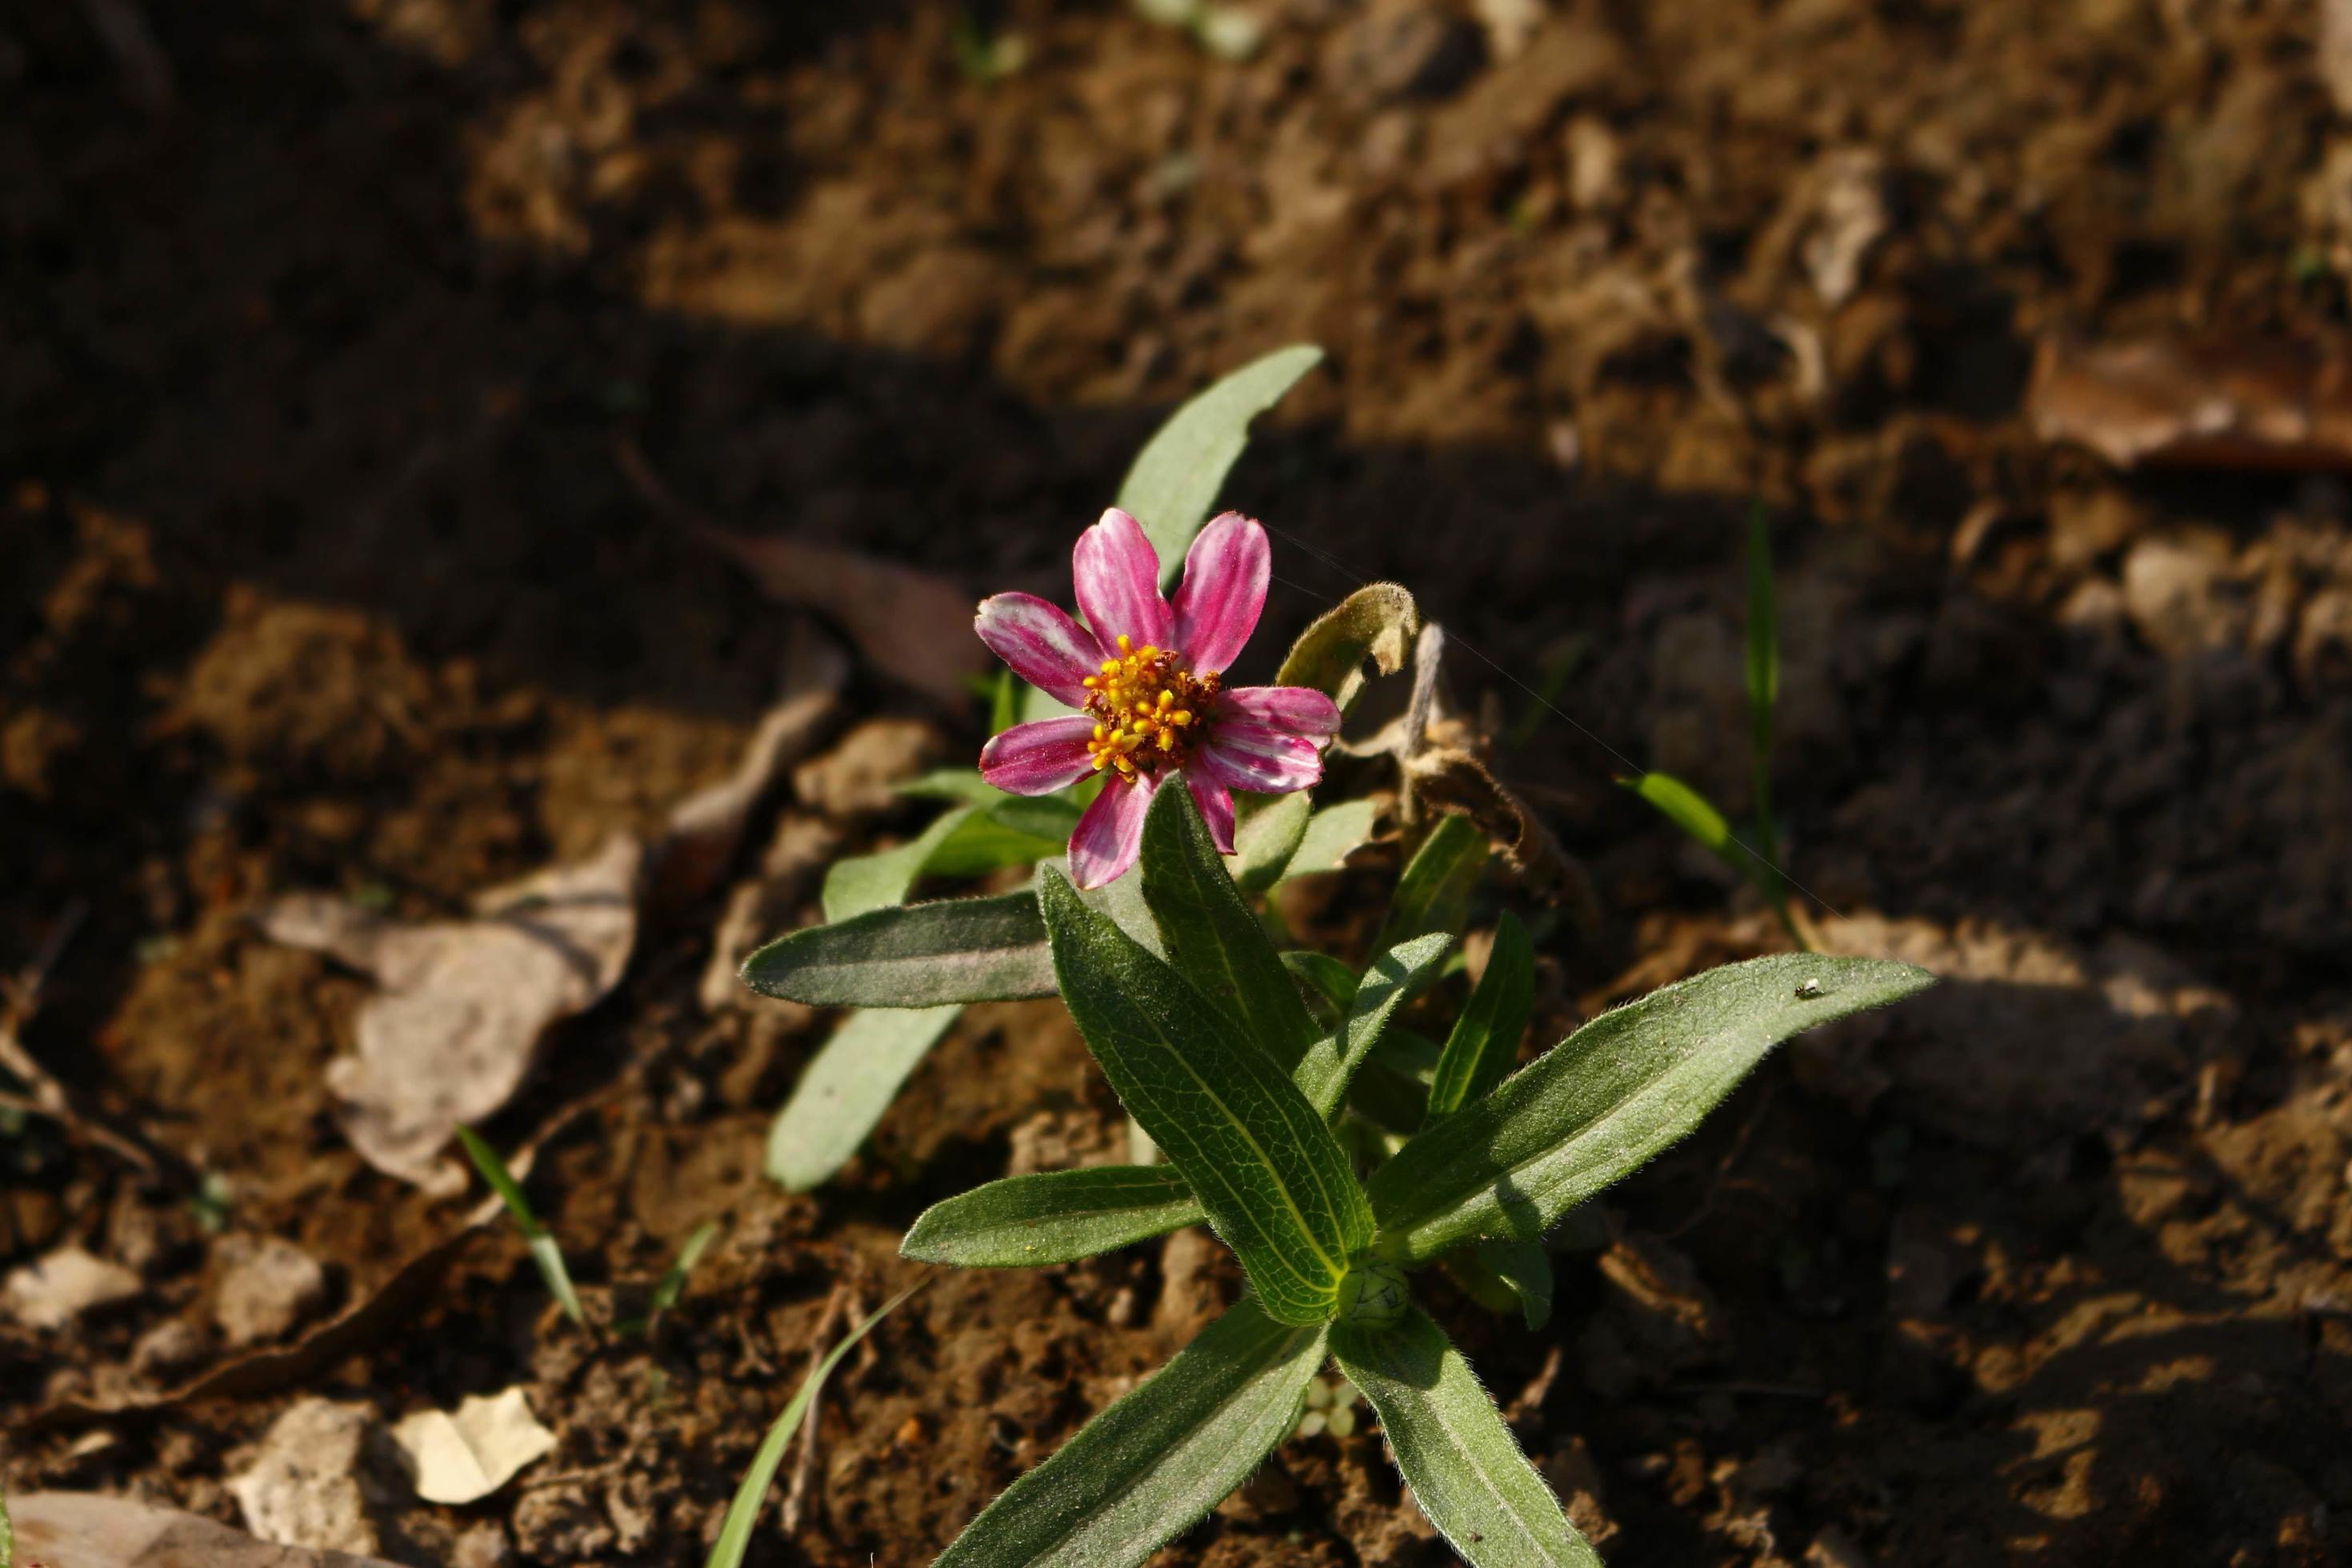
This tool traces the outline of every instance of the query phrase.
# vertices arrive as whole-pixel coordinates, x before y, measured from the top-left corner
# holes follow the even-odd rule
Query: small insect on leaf
[[[1823,994],[1823,988],[1818,978],[1807,977],[1797,985],[1794,994],[1801,999],[1810,999],[1818,997]]]

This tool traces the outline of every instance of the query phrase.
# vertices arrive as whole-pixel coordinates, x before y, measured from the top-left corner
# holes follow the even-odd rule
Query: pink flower
[[[1172,605],[1158,590],[1160,559],[1135,518],[1114,507],[1081,536],[1073,553],[1076,596],[1093,629],[1034,595],[1008,592],[979,605],[977,635],[1022,678],[1082,713],[1015,726],[990,740],[979,763],[988,783],[1013,794],[1043,795],[1100,772],[1105,788],[1082,816],[1070,842],[1070,863],[1079,889],[1099,888],[1126,872],[1138,857],[1146,809],[1157,787],[1181,775],[1222,852],[1233,851],[1234,790],[1276,795],[1308,788],[1322,776],[1321,750],[1339,728],[1339,708],[1324,692],[1298,687],[1224,688],[1221,674],[1239,653],[1260,617],[1270,576],[1270,547],[1261,524],[1231,511],[1213,519],[1194,540]]]

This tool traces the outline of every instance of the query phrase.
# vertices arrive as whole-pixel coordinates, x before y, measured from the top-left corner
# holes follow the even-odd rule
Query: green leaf
[[[910,1289],[898,1294],[842,1338],[812,1371],[768,1431],[726,1513],[720,1531],[705,1563],[705,1568],[740,1568],[767,1494],[793,1436],[832,1372],[868,1331],[915,1292]]]
[[[1397,584],[1379,583],[1360,589],[1309,626],[1289,650],[1273,684],[1310,687],[1329,694],[1343,710],[1350,706],[1363,685],[1362,663],[1369,658],[1381,675],[1393,674],[1402,667],[1418,633],[1419,614],[1410,593]]]
[[[1059,874],[1046,874],[1039,890],[1062,994],[1095,1056],[1126,1107],[1192,1187],[1218,1233],[1236,1253],[1268,1313],[1281,1322],[1311,1323],[1328,1318],[1349,1258],[1370,1240],[1370,1217],[1344,1152],[1318,1112],[1264,1052],[1222,1027],[1223,1013],[1183,977],[1087,905]]]
[[[1479,1243],[1475,1252],[1476,1258],[1506,1283],[1518,1300],[1527,1327],[1531,1331],[1541,1330],[1551,1317],[1555,1293],[1554,1275],[1549,1254],[1538,1240],[1500,1239]]]
[[[1052,963],[1034,893],[1021,891],[988,898],[951,900],[877,910],[848,921],[795,931],[753,952],[743,964],[741,978],[753,991],[813,1005],[906,1008],[1052,995],[1055,989]]]
[[[926,875],[967,879],[1008,866],[1026,865],[1064,852],[1080,813],[1070,802],[1051,798],[1026,799],[1008,795],[985,805],[961,805],[941,815],[916,838],[886,851],[839,859],[828,870],[822,893],[827,921],[838,923],[878,909],[902,903],[916,883]]]
[[[853,1156],[887,1109],[905,1080],[961,1014],[960,1004],[917,1009],[886,1008],[851,1012],[807,1065],[771,1127],[766,1152],[766,1173],[792,1192],[805,1192],[829,1179]]]
[[[1376,815],[1375,804],[1369,800],[1350,800],[1313,812],[1297,844],[1280,874],[1281,880],[1342,869],[1349,856],[1370,840]]]
[[[1454,939],[1440,931],[1412,939],[1383,952],[1365,973],[1357,986],[1341,1029],[1318,1040],[1298,1064],[1294,1079],[1314,1108],[1327,1117],[1336,1110],[1354,1072],[1382,1034],[1397,1008],[1433,976]]]
[[[1488,1091],[1511,1072],[1533,1007],[1533,949],[1523,924],[1507,910],[1499,917],[1486,971],[1458,1016],[1440,1058],[1431,1089],[1427,1116],[1432,1125]]]
[[[1192,542],[1209,517],[1227,473],[1246,447],[1251,421],[1276,403],[1325,356],[1320,346],[1302,344],[1277,350],[1227,374],[1178,408],[1146,444],[1121,483],[1116,504],[1138,519],[1160,555],[1163,587],[1176,581]]]
[[[1246,894],[1261,893],[1283,877],[1310,823],[1311,796],[1304,790],[1275,796],[1243,795],[1236,801],[1235,853],[1227,863],[1234,879]]]
[[[1573,1206],[1613,1184],[1688,1133],[1780,1041],[1824,1023],[1900,1000],[1935,983],[1927,971],[1888,961],[1785,953],[1724,966],[1671,985],[1596,1018],[1486,1095],[1412,1140],[1370,1181],[1382,1256],[1406,1262],[1428,1258],[1475,1239],[1538,1238]]]
[[[1140,852],[1141,887],[1165,942],[1170,963],[1222,1007],[1243,1038],[1253,1040],[1280,1072],[1290,1073],[1320,1036],[1281,959],[1224,868],[1189,789],[1169,788],[1158,791],[1148,808]]]
[[[15,1534],[12,1521],[6,1505],[5,1492],[0,1492],[0,1568],[12,1568],[15,1562]]]
[[[1336,958],[1313,951],[1297,950],[1282,952],[1280,960],[1294,978],[1308,988],[1330,1008],[1334,1020],[1343,1017],[1356,993],[1358,977],[1349,966]]]
[[[1663,773],[1651,772],[1623,782],[1633,792],[1654,806],[1689,837],[1744,873],[1748,870],[1747,857],[1738,849],[1728,822],[1706,798],[1677,778]]]
[[[1467,1363],[1430,1318],[1416,1307],[1392,1328],[1341,1323],[1332,1332],[1332,1349],[1340,1367],[1371,1404],[1414,1500],[1454,1552],[1474,1568],[1601,1568],[1601,1561],[1568,1521],[1558,1500],[1519,1448]]]
[[[916,837],[889,850],[840,858],[828,868],[823,886],[823,905],[828,922],[839,923],[872,910],[902,903],[934,854],[979,812],[975,806],[958,806],[941,815]]]
[[[1009,668],[998,671],[991,695],[990,731],[992,736],[1015,726],[1020,721],[1022,704],[1021,683]]]
[[[1288,1326],[1271,1321],[1255,1300],[1246,1297],[1201,1334],[1157,1374],[1097,1416],[1050,1458],[1012,1483],[937,1560],[932,1568],[1132,1568],[1198,1521],[1249,1476],[1297,1423],[1308,1382],[1325,1363],[1327,1329]]]
[[[1089,1257],[1202,1221],[1206,1216],[1180,1173],[1167,1165],[1114,1165],[1018,1175],[995,1181],[934,1205],[919,1217],[902,1241],[901,1255],[918,1260],[960,1267],[1011,1268],[1045,1266]]]
[[[1349,1080],[1347,1099],[1349,1109],[1378,1129],[1401,1140],[1411,1137],[1424,1122],[1427,1092],[1425,1087],[1376,1056],[1365,1062]]]
[[[649,1302],[647,1317],[650,1321],[673,1309],[681,1298],[689,1276],[719,1232],[717,1221],[706,1221],[690,1234],[669,1267],[657,1283]]]
[[[471,1130],[461,1126],[457,1130],[459,1140],[473,1164],[503,1204],[524,1239],[544,1283],[566,1317],[576,1324],[585,1325],[585,1315],[559,1246],[535,1215],[520,1186],[494,1149]]]
[[[1402,872],[1390,909],[1373,945],[1385,948],[1433,931],[1457,936],[1466,921],[1469,895],[1485,871],[1492,854],[1485,833],[1465,814],[1448,812],[1439,817]]]
[[[895,786],[895,793],[903,796],[942,800],[961,804],[988,805],[1016,798],[989,784],[976,770],[969,766],[937,768]]]

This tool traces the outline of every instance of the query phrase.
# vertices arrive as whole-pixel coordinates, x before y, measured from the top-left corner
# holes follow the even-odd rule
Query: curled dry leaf
[[[752,809],[770,787],[813,750],[831,727],[849,672],[847,658],[831,639],[804,624],[793,636],[778,700],[761,721],[733,774],[690,795],[671,810],[654,858],[653,878],[656,901],[667,907],[699,896],[716,884],[735,855]]]
[[[47,1563],[57,1568],[394,1568],[378,1557],[269,1544],[231,1528],[197,1516],[117,1498],[66,1492],[42,1492],[11,1499],[18,1559],[26,1563]]]
[[[2120,468],[2146,465],[2285,470],[2352,468],[2352,369],[2341,355],[2280,342],[2236,342],[2197,344],[2168,339],[2089,345],[2046,340],[2040,349],[2027,402],[2034,429],[2042,441],[2082,445]]]
[[[967,701],[970,679],[988,668],[992,659],[984,647],[967,632],[976,600],[964,587],[940,575],[842,548],[782,535],[752,536],[722,528],[701,517],[669,489],[634,444],[624,440],[615,450],[620,466],[648,505],[734,561],[774,600],[824,615],[840,626],[877,668],[946,706]]]
[[[338,1098],[337,1119],[354,1146],[373,1166],[436,1194],[455,1193],[466,1181],[457,1164],[441,1157],[457,1127],[495,1114],[519,1088],[547,1028],[596,1003],[618,982],[635,942],[642,846],[619,835],[591,860],[545,872],[481,897],[476,919],[404,924],[335,898],[302,894],[280,900],[262,914],[261,928],[272,940],[327,953],[375,977],[383,990],[364,1005],[356,1026],[357,1053],[330,1064],[329,1085]]]
[[[490,1494],[558,1445],[555,1434],[538,1422],[530,1408],[523,1389],[518,1384],[493,1396],[467,1395],[453,1414],[426,1409],[404,1418],[391,1432],[392,1440],[410,1460],[416,1495],[429,1501],[451,1505],[467,1505]]]

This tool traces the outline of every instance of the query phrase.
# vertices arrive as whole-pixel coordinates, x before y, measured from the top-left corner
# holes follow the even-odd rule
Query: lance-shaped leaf
[[[1297,1422],[1307,1383],[1325,1362],[1327,1330],[1278,1324],[1245,1297],[1142,1385],[1097,1415],[1057,1451],[1001,1494],[936,1561],[932,1568],[1133,1568],[1205,1514],[1249,1476]]]
[[[1415,1307],[1391,1327],[1342,1322],[1332,1331],[1332,1349],[1340,1367],[1371,1404],[1415,1501],[1457,1554],[1474,1568],[1601,1568],[1601,1561],[1569,1521],[1555,1497],[1519,1448],[1467,1363],[1432,1320]]]
[[[1050,871],[1041,879],[1040,896],[1063,997],[1124,1105],[1190,1185],[1217,1232],[1237,1254],[1268,1315],[1279,1321],[1309,1324],[1330,1316],[1349,1258],[1370,1240],[1370,1215],[1344,1152],[1317,1110],[1264,1051],[1230,1033],[1223,1013],[1181,975],[1085,903],[1065,879]]]
[[[1276,685],[1310,687],[1329,694],[1343,710],[1350,706],[1364,684],[1363,664],[1368,658],[1382,676],[1401,669],[1418,633],[1419,615],[1411,595],[1397,584],[1379,583],[1360,589],[1309,626],[1288,652],[1275,679]]]
[[[1235,854],[1226,861],[1233,879],[1245,893],[1259,894],[1281,879],[1300,847],[1312,818],[1310,794],[1303,790],[1278,795],[1243,795],[1236,800]]]
[[[1023,891],[989,898],[945,900],[878,910],[845,921],[795,931],[753,952],[744,963],[740,977],[754,991],[816,1006],[916,1007],[1052,995],[1055,990],[1051,959],[1034,893]]]
[[[1499,918],[1486,970],[1457,1018],[1436,1067],[1426,1113],[1432,1125],[1490,1090],[1510,1072],[1533,1008],[1533,949],[1525,927],[1507,910]]]
[[[877,910],[902,903],[931,858],[968,822],[979,818],[980,807],[966,805],[945,812],[915,838],[891,849],[838,859],[827,869],[821,900],[828,921],[837,923]]]
[[[1385,948],[1433,931],[1458,935],[1465,922],[1470,895],[1492,857],[1486,835],[1465,814],[1449,813],[1441,816],[1404,868],[1374,945]]]
[[[1342,869],[1349,857],[1370,839],[1377,812],[1371,800],[1344,801],[1314,812],[1289,858],[1280,871],[1280,880]]]
[[[1358,982],[1354,971],[1339,960],[1320,952],[1306,950],[1283,952],[1281,958],[1286,968],[1301,986],[1310,992],[1329,1013],[1334,1024],[1342,1017],[1354,996]]]
[[[836,922],[901,902],[921,877],[971,878],[1005,867],[1025,865],[1063,853],[1080,814],[1067,800],[1047,797],[1030,799],[1006,795],[1001,799],[961,805],[944,813],[916,838],[891,849],[840,859],[828,869],[822,899],[827,920]]]
[[[1035,1268],[1089,1257],[1202,1221],[1206,1215],[1180,1173],[1167,1165],[1114,1165],[1018,1175],[995,1181],[934,1205],[919,1217],[902,1241],[902,1256],[956,1267]]]
[[[1255,416],[1277,402],[1325,356],[1318,345],[1300,344],[1276,351],[1227,374],[1181,406],[1157,431],[1136,458],[1118,491],[1117,505],[1139,520],[1160,556],[1164,587],[1180,574],[1189,547],[1209,516],[1227,473],[1246,447],[1249,426]]]
[[[1672,774],[1652,772],[1622,782],[1693,839],[1745,874],[1748,869],[1728,822],[1708,799]]]
[[[1251,1039],[1281,1071],[1290,1072],[1321,1036],[1282,960],[1227,872],[1189,789],[1161,789],[1150,805],[1143,832],[1140,859],[1143,894],[1155,917],[1173,966],[1224,1009],[1244,1038]]]
[[[1338,1108],[1350,1078],[1380,1038],[1399,1006],[1434,975],[1453,941],[1449,935],[1440,932],[1417,937],[1381,954],[1358,983],[1340,1029],[1318,1040],[1298,1063],[1294,1079],[1309,1102],[1326,1117]]]
[[[891,1103],[904,1081],[961,1013],[960,1005],[919,1009],[888,1008],[857,1011],[848,1016],[807,1065],[772,1126],[766,1152],[766,1173],[792,1192],[808,1191],[832,1177],[859,1148]]]
[[[1507,1284],[1517,1300],[1528,1328],[1532,1331],[1543,1329],[1551,1314],[1555,1294],[1555,1278],[1549,1257],[1541,1242],[1507,1238],[1480,1243],[1475,1254],[1478,1261]]]
[[[1689,1132],[1776,1044],[1808,1028],[1904,998],[1935,983],[1928,972],[1890,961],[1787,953],[1727,965],[1668,986],[1593,1020],[1485,1097],[1414,1138],[1373,1176],[1369,1188],[1381,1226],[1380,1253],[1401,1262],[1433,1258],[1465,1242],[1507,1237],[1533,1240],[1576,1205],[1614,1183]]]

